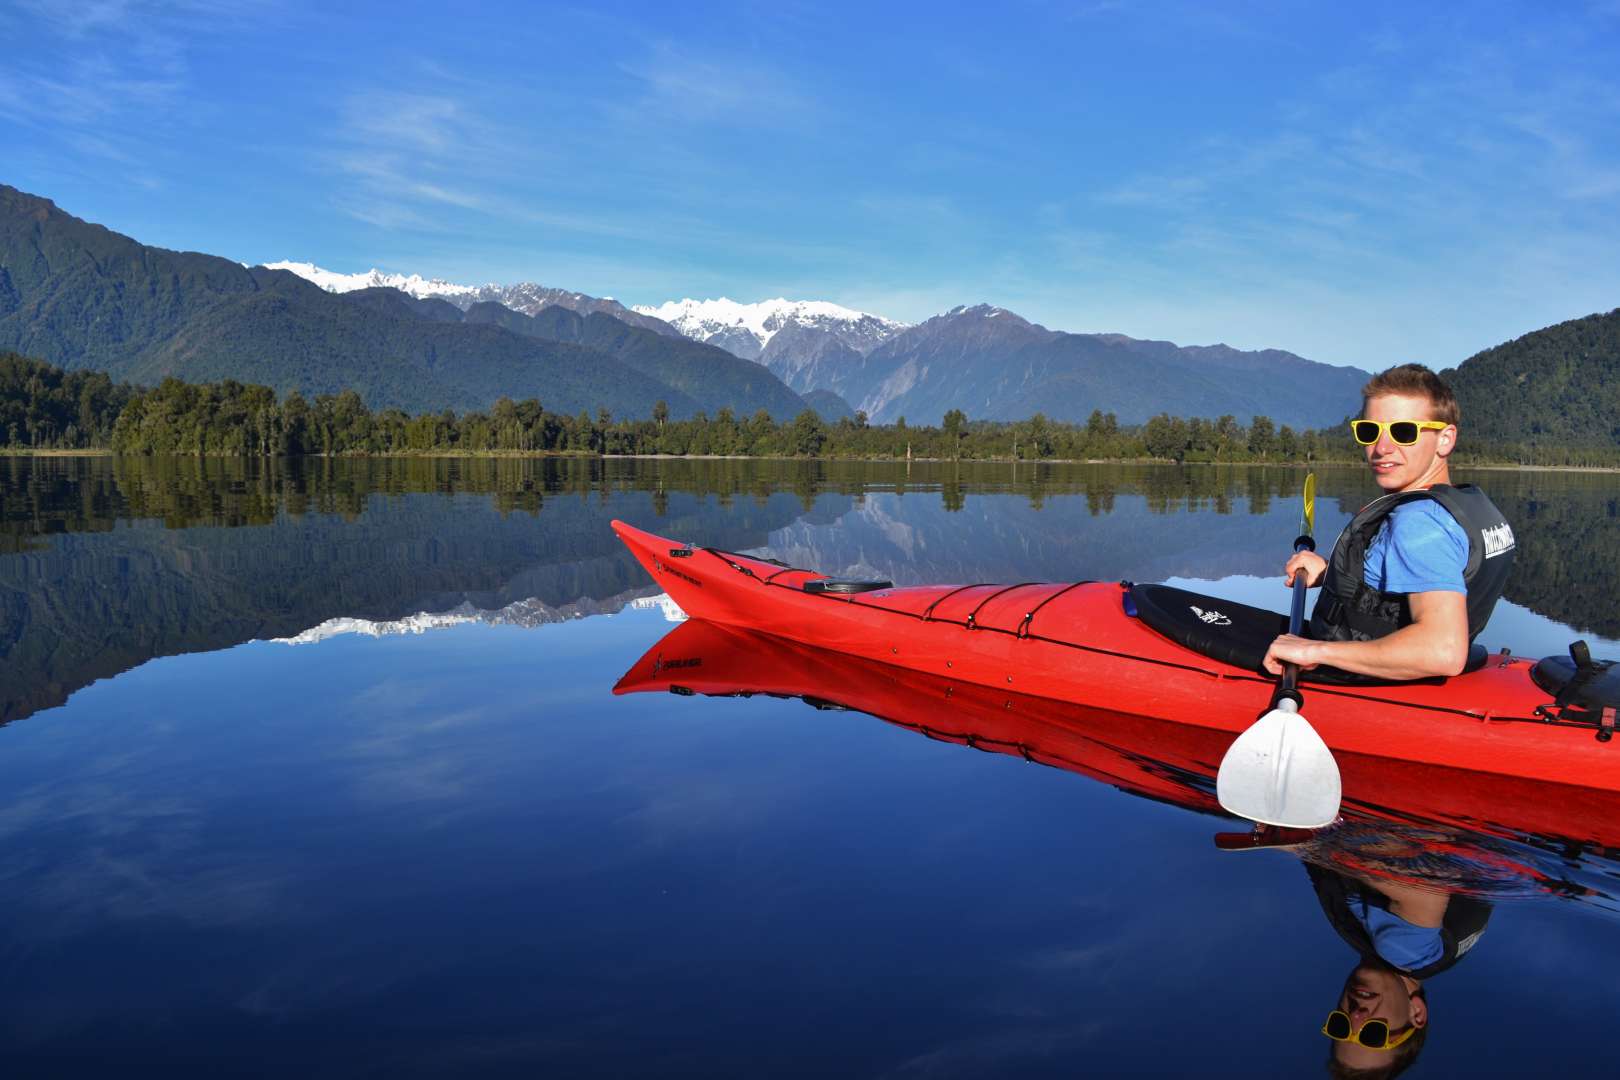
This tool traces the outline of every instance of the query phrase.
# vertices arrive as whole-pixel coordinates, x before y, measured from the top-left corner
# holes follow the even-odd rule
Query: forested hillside
[[[1579,445],[1598,447],[1620,447],[1620,309],[1550,326],[1479,353],[1442,375],[1456,391],[1463,413],[1466,437],[1536,447]]]

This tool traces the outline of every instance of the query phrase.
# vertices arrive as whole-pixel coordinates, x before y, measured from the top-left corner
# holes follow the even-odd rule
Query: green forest
[[[1441,372],[1458,397],[1471,431],[1477,436],[1498,441],[1518,440],[1534,445],[1620,445],[1620,309],[1550,326],[1476,354],[1454,370]]]
[[[176,454],[214,456],[357,456],[411,454],[514,454],[644,455],[976,460],[1158,460],[1182,462],[1302,462],[1359,460],[1360,452],[1343,428],[1296,431],[1265,416],[1186,418],[1161,414],[1138,426],[1121,426],[1112,414],[1094,410],[1085,425],[1054,421],[1038,413],[1021,422],[975,421],[954,408],[937,425],[869,424],[862,413],[829,423],[811,409],[779,424],[764,409],[740,418],[727,408],[676,421],[661,401],[650,419],[616,419],[605,409],[573,415],[545,410],[542,401],[499,399],[489,411],[408,413],[392,408],[372,411],[354,390],[307,399],[295,391],[280,398],[268,387],[225,381],[198,385],[169,378],[153,389],[115,383],[104,373],[69,372],[16,354],[0,354],[0,448],[15,451],[98,450],[124,454]],[[1620,466],[1620,447],[1470,441],[1465,435],[1458,461],[1583,466]]]

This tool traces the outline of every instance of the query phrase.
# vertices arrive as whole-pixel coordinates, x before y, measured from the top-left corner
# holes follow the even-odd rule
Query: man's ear
[[[1454,450],[1458,433],[1455,425],[1449,425],[1439,432],[1437,438],[1437,455],[1443,458],[1447,457]]]
[[[1421,995],[1414,995],[1410,1001],[1410,1009],[1411,1021],[1414,1028],[1425,1028],[1427,1023],[1427,1006],[1425,997]]]

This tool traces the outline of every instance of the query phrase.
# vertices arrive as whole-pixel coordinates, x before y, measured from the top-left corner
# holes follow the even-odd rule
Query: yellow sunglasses
[[[1386,431],[1393,443],[1403,446],[1410,446],[1416,443],[1423,430],[1442,430],[1450,425],[1439,421],[1412,421],[1408,420],[1380,421],[1357,419],[1349,424],[1353,436],[1360,445],[1374,445]]]
[[[1336,1041],[1354,1041],[1366,1048],[1376,1050],[1393,1050],[1412,1037],[1417,1029],[1412,1026],[1391,1041],[1387,1022],[1381,1019],[1370,1019],[1358,1029],[1353,1028],[1351,1018],[1344,1012],[1338,1009],[1331,1011],[1321,1030],[1323,1034]]]

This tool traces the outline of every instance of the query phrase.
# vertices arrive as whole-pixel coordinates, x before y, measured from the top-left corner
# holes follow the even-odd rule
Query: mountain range
[[[676,418],[727,408],[742,416],[763,409],[780,421],[812,407],[828,422],[862,411],[871,421],[937,424],[947,411],[960,408],[971,420],[1023,420],[1038,412],[1057,421],[1083,422],[1097,409],[1131,425],[1162,412],[1183,416],[1262,415],[1298,427],[1335,426],[1354,406],[1367,372],[1322,364],[1279,349],[1249,350],[1048,329],[1004,308],[983,304],[958,307],[913,325],[824,301],[776,299],[753,304],[688,299],[634,309],[615,300],[529,282],[471,286],[414,275],[335,273],[308,262],[249,267],[217,256],[155,248],[72,216],[45,199],[0,184],[0,348],[130,382],[238,380],[311,395],[355,389],[372,408],[486,410],[500,397],[537,398],[554,413],[607,410],[619,418],[649,417],[660,400]],[[1447,372],[1480,436],[1498,441],[1620,445],[1620,310],[1559,324],[1478,354]]]
[[[807,408],[805,401],[763,368],[715,347],[621,321],[600,309],[582,315],[554,305],[538,307],[541,318],[466,296],[466,310],[442,299],[377,287],[332,293],[291,272],[242,265],[220,257],[151,247],[63,212],[48,200],[0,184],[0,345],[71,370],[101,370],[120,380],[153,383],[171,375],[193,383],[233,379],[311,395],[355,389],[372,408],[397,407],[411,412],[488,409],[499,397],[536,398],[554,412],[608,409],[616,416],[647,417],[661,399],[676,418],[728,406],[743,415],[762,408],[781,421]]]
[[[892,422],[903,416],[928,422],[954,408],[975,419],[1018,420],[1039,412],[1054,420],[1084,422],[1094,408],[1115,413],[1121,423],[1139,423],[1160,412],[1186,416],[1267,415],[1282,423],[1314,428],[1338,422],[1353,407],[1367,372],[1319,364],[1280,350],[1244,351],[1225,346],[1189,347],[1116,335],[1063,333],[1044,328],[998,306],[959,307],[902,331],[857,359],[814,332],[796,334],[793,349],[767,356],[765,361],[790,387],[830,389],[877,422]]]
[[[963,305],[915,326],[825,301],[776,299],[753,303],[688,299],[630,309],[615,301],[533,284],[470,286],[378,271],[345,276],[307,263],[274,263],[336,292],[385,285],[422,297],[437,297],[467,310],[484,297],[533,314],[536,303],[647,320],[648,328],[693,339],[763,365],[829,421],[862,410],[872,422],[936,423],[950,409],[960,409],[973,419],[1021,420],[1039,411],[1054,420],[1084,422],[1094,408],[1114,413],[1121,423],[1139,423],[1160,412],[1213,417],[1229,413],[1244,419],[1261,413],[1302,428],[1336,424],[1351,409],[1368,372],[1320,364],[1281,350],[1242,351],[1223,345],[1185,347],[1117,334],[1075,334],[1049,330],[1000,307]]]

